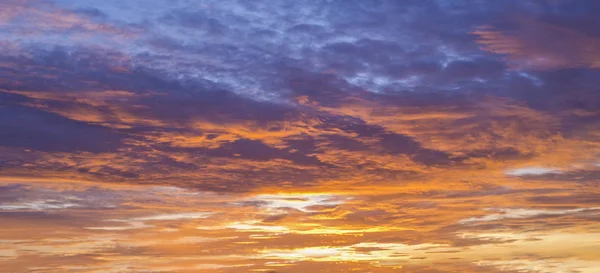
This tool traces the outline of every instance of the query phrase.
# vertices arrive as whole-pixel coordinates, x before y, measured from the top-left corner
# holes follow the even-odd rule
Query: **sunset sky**
[[[322,273],[336,272],[375,273],[403,272],[412,273],[600,273],[600,0],[0,0],[0,273]]]

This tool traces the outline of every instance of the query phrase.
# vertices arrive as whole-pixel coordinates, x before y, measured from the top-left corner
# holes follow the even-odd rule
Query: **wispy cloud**
[[[513,176],[537,175],[552,174],[561,173],[562,171],[558,169],[551,168],[537,167],[525,167],[523,168],[511,169],[504,172],[508,175]]]
[[[582,208],[557,210],[527,209],[492,209],[492,211],[498,211],[503,213],[486,215],[481,217],[475,217],[461,220],[459,223],[464,224],[468,224],[480,222],[484,222],[501,220],[508,219],[520,219],[525,218],[544,217],[548,217],[564,215],[572,215],[583,212],[590,212],[593,214],[598,214],[600,211],[600,207],[592,207],[590,208]]]

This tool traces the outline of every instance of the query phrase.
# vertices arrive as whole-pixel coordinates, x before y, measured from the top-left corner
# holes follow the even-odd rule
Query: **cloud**
[[[592,36],[573,28],[527,19],[522,19],[515,22],[515,26],[510,29],[497,29],[489,26],[481,27],[472,33],[480,37],[477,43],[481,43],[483,49],[494,53],[506,55],[510,61],[510,65],[514,68],[537,69],[577,68],[579,67],[600,68],[600,38]]]
[[[58,209],[64,209],[73,207],[77,207],[79,205],[72,203],[56,203],[52,201],[48,200],[37,202],[24,203],[16,204],[8,204],[0,205],[0,209],[5,211],[10,210],[38,210],[38,211]]]
[[[0,257],[6,271],[91,272],[330,272],[488,272],[546,270],[563,260],[565,272],[593,268],[597,244],[597,165],[600,139],[598,71],[594,64],[599,5],[586,1],[358,1],[240,1],[236,0],[172,1],[8,0],[1,3],[0,35],[7,41],[0,42],[0,218]],[[575,258],[591,263],[572,263]]]
[[[561,171],[556,169],[551,168],[537,167],[527,167],[523,168],[513,169],[505,171],[506,174],[512,176],[519,176],[536,175],[540,175],[557,173],[561,173]]]
[[[600,208],[596,207],[592,207],[590,208],[578,208],[574,209],[554,210],[545,210],[523,209],[500,209],[498,210],[504,214],[492,214],[484,216],[465,219],[459,221],[460,224],[470,224],[480,222],[494,221],[506,219],[513,219],[532,218],[540,216],[548,216],[546,217],[563,215],[576,214],[582,212],[587,212],[591,211],[592,213],[600,209]]]
[[[205,212],[197,212],[195,213],[182,213],[168,214],[164,214],[149,216],[132,218],[132,220],[145,221],[168,221],[175,220],[198,219],[202,219],[210,216],[213,213]]]
[[[258,206],[276,210],[288,208],[297,209],[303,211],[314,211],[311,209],[320,206],[335,206],[343,203],[346,198],[325,194],[261,194],[263,195],[258,195],[243,202],[257,202]]]
[[[123,222],[128,225],[122,226],[113,226],[91,227],[86,227],[86,229],[97,230],[104,230],[115,231],[135,229],[154,227],[153,225],[149,225],[144,222],[151,221],[177,221],[186,220],[203,219],[208,217],[213,214],[209,212],[192,212],[188,213],[181,213],[161,214],[157,215],[147,216],[134,217],[126,220],[122,219],[109,219],[106,221],[115,222]]]
[[[140,222],[127,222],[128,225],[122,226],[107,226],[89,227],[85,227],[85,229],[93,230],[114,231],[123,231],[127,230],[145,228],[152,227],[154,226],[148,225],[144,224],[146,223]]]
[[[101,152],[116,151],[121,144],[122,140],[118,133],[103,127],[72,120],[61,116],[31,108],[16,106],[9,106],[0,108],[0,127],[2,131],[0,134],[0,144],[4,146],[17,147],[28,150],[34,150],[52,152],[66,152],[85,151],[97,153]],[[19,120],[11,117],[19,116]],[[40,142],[40,138],[45,139]]]

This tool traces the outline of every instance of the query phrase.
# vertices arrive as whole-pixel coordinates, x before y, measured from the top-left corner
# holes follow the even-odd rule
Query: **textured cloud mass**
[[[600,248],[600,91],[600,2],[590,0],[424,1],[352,0],[247,1],[235,0],[178,1],[5,0],[0,2],[0,195],[0,267],[2,272],[437,272],[597,272]]]

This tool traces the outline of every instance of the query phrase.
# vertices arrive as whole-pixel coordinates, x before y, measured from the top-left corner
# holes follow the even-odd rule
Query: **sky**
[[[0,211],[0,272],[203,273],[401,272],[416,273],[599,273],[600,263],[600,27],[600,1],[592,0],[252,0],[1,0],[0,5]]]

